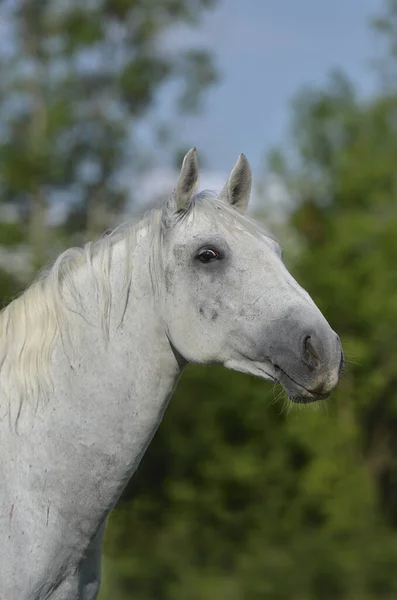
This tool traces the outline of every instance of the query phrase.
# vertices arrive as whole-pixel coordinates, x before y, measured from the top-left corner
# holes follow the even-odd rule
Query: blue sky
[[[205,157],[207,165],[212,171],[228,171],[234,163],[239,153],[245,152],[255,171],[259,169],[263,159],[264,152],[274,145],[286,140],[290,115],[290,100],[304,84],[323,85],[331,68],[341,68],[353,78],[362,94],[370,94],[374,84],[374,78],[369,67],[369,60],[375,55],[377,48],[376,40],[368,25],[369,18],[380,13],[383,6],[382,0],[220,0],[216,10],[207,12],[199,31],[177,30],[167,41],[175,48],[190,44],[202,44],[212,51],[221,75],[221,81],[206,95],[203,112],[198,117],[179,120],[178,138],[188,146],[196,146]],[[158,98],[159,111],[165,114],[171,101],[171,91],[167,89]]]

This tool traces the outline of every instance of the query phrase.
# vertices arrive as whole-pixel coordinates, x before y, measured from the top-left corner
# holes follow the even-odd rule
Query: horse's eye
[[[199,253],[197,257],[202,263],[208,263],[213,260],[215,260],[219,257],[218,253],[214,250],[210,249],[204,249],[199,252]]]

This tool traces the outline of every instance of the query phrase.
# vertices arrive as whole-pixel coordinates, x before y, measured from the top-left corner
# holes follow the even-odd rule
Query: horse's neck
[[[175,385],[180,369],[157,314],[147,279],[149,275],[147,267],[142,266],[139,276],[135,277],[128,307],[121,328],[113,323],[109,341],[105,344],[99,327],[94,327],[78,314],[73,314],[70,332],[72,352],[59,336],[54,349],[51,371],[55,392],[47,403],[40,406],[32,419],[32,426],[22,421],[22,435],[31,441],[22,445],[20,459],[24,467],[29,463],[26,482],[34,475],[34,492],[25,491],[30,503],[50,504],[52,517],[67,524],[68,530],[74,537],[73,546],[86,543],[100,525],[107,513],[117,501],[126,483],[137,466],[159,423]],[[83,285],[86,275],[83,268],[77,279],[76,285]],[[94,302],[87,293],[83,303]],[[45,489],[45,499],[37,490]],[[80,342],[73,347],[73,342],[76,338]],[[23,481],[23,474],[19,473],[19,480]]]
[[[134,276],[128,305],[121,327],[119,321],[120,311],[115,311],[118,316],[111,324],[110,339],[106,344],[97,329],[86,325],[86,332],[79,356],[74,359],[71,365],[63,360],[65,377],[61,398],[56,400],[59,405],[67,407],[64,414],[65,438],[74,441],[74,448],[84,447],[94,449],[90,452],[91,460],[96,462],[96,474],[91,468],[88,477],[93,476],[100,482],[106,510],[115,502],[128,479],[137,466],[159,423],[175,385],[180,369],[170,346],[153,298],[152,284],[149,280],[149,269],[144,266],[150,252],[141,247],[135,261],[141,264]],[[121,289],[120,281],[124,276],[123,261],[123,245],[119,246],[115,258],[115,270],[120,275],[112,283],[113,296]],[[71,396],[69,382],[73,381],[72,386],[74,392]]]

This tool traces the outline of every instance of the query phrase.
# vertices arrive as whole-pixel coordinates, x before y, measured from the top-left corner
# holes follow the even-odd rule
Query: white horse
[[[195,149],[186,154],[173,196],[161,209],[152,211],[137,224],[122,228],[83,249],[70,249],[60,256],[51,269],[0,314],[0,533],[0,600],[92,600],[97,597],[100,579],[101,543],[107,517],[139,463],[158,426],[185,363],[215,363],[282,384],[292,401],[307,402],[327,396],[337,383],[343,361],[340,341],[307,293],[296,283],[282,262],[279,245],[255,223],[243,215],[250,195],[251,172],[246,158],[241,154],[220,196],[208,192],[195,195],[198,174]]]

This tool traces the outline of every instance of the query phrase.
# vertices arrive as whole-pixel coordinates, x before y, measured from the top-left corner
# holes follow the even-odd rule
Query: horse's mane
[[[40,399],[48,397],[51,387],[48,369],[55,341],[60,332],[66,330],[73,304],[77,306],[82,302],[75,285],[75,272],[85,265],[88,269],[96,288],[98,305],[99,325],[104,339],[108,337],[112,300],[110,284],[110,272],[112,257],[112,251],[116,243],[122,240],[125,245],[125,275],[123,287],[123,297],[127,299],[131,282],[132,270],[131,258],[136,244],[138,229],[145,227],[152,232],[156,231],[156,222],[160,221],[158,210],[151,210],[139,221],[123,225],[108,233],[95,242],[89,242],[83,247],[70,248],[63,252],[51,266],[42,271],[36,279],[27,289],[0,312],[0,406],[2,414],[4,407],[4,398],[17,401],[19,406],[27,396],[36,402]]]
[[[42,272],[30,287],[0,312],[0,409],[4,410],[4,399],[15,399],[20,407],[27,396],[37,403],[39,399],[48,397],[51,387],[48,369],[55,341],[60,332],[66,331],[71,312],[70,297],[77,307],[81,299],[75,285],[75,272],[83,266],[87,268],[96,288],[98,305],[99,326],[105,339],[109,336],[110,315],[113,307],[110,280],[110,272],[112,261],[112,250],[117,242],[123,241],[125,245],[125,268],[123,292],[117,300],[126,304],[120,314],[124,314],[128,302],[133,270],[132,258],[139,230],[145,228],[150,236],[151,255],[149,267],[154,287],[161,281],[162,267],[162,232],[180,219],[194,219],[196,212],[206,215],[210,223],[230,233],[243,230],[254,236],[269,235],[259,225],[219,199],[217,195],[210,192],[202,192],[195,196],[190,207],[184,214],[171,216],[171,225],[164,216],[171,213],[166,205],[148,212],[141,220],[120,226],[95,242],[89,242],[82,248],[71,248],[62,253],[51,267]],[[66,304],[65,295],[69,299]]]

